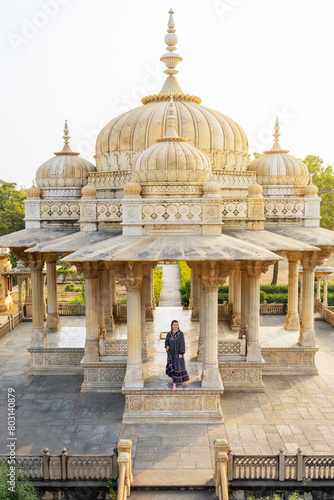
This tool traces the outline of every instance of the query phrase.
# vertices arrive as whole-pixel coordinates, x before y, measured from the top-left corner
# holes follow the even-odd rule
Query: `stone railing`
[[[50,455],[48,448],[45,448],[43,456],[16,455],[15,461],[20,470],[24,472],[25,476],[31,481],[65,481],[69,480],[73,481],[84,481],[117,479],[117,457],[115,453],[108,455],[68,455],[66,448],[63,448],[61,455],[54,456]],[[0,455],[0,463],[3,465],[7,464],[8,456]]]
[[[15,314],[11,314],[7,316],[7,320],[1,324],[0,329],[0,338],[15,328],[22,320],[22,314],[23,313],[19,312]]]
[[[118,466],[118,479],[117,496],[117,500],[126,500],[130,495],[130,487],[133,480],[132,472],[131,457],[132,440],[121,439],[118,444],[117,448],[118,456],[117,460]]]
[[[125,339],[105,339],[101,338],[100,341],[100,355],[111,356],[118,356],[127,357],[127,340]]]
[[[308,487],[312,487],[312,482],[320,482],[326,486],[334,486],[334,456],[317,455],[313,456],[302,454],[302,450],[298,449],[296,455],[285,455],[282,448],[279,454],[275,455],[234,455],[231,451],[226,441],[218,439],[214,442],[215,448],[215,480],[217,496],[224,500],[228,500],[228,492],[225,496],[220,494],[227,479],[231,486],[242,488],[243,487],[253,487],[258,486],[265,487],[267,482],[268,486],[274,485],[284,488],[284,483],[288,483],[290,487],[294,485],[298,487],[298,483],[307,482]]]
[[[287,304],[278,304],[274,303],[270,304],[264,303],[260,305],[260,314],[272,314],[283,315],[287,313]]]
[[[59,316],[78,316],[85,315],[85,304],[77,303],[79,304],[58,304],[58,308],[57,308]]]
[[[334,311],[330,310],[327,308],[324,309],[323,317],[325,320],[326,321],[333,326],[334,326]]]
[[[244,335],[242,339],[234,339],[218,340],[218,357],[224,359],[225,356],[235,355],[246,356],[246,338]]]

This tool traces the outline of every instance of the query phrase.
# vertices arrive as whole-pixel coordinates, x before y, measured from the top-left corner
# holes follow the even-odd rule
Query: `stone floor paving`
[[[79,375],[30,375],[28,370],[30,358],[27,349],[30,339],[31,323],[23,323],[0,340],[0,381],[1,385],[0,428],[0,453],[6,453],[7,435],[6,402],[8,388],[15,388],[17,411],[17,453],[41,454],[44,447],[48,446],[52,454],[59,454],[64,445],[70,453],[111,453],[120,437],[133,439],[134,476],[137,484],[146,485],[153,484],[170,485],[170,475],[173,474],[173,484],[190,484],[195,485],[212,484],[213,456],[213,441],[217,438],[227,438],[234,453],[277,453],[282,446],[288,453],[295,453],[300,446],[305,454],[334,454],[334,329],[322,320],[315,323],[318,344],[320,349],[315,360],[320,371],[318,376],[284,375],[264,376],[265,393],[225,392],[221,400],[225,423],[221,425],[192,424],[188,425],[154,424],[121,424],[125,398],[120,394],[98,393],[80,393],[83,377]],[[156,320],[147,326],[150,363],[147,374],[159,378],[161,383],[167,386],[168,381],[164,374],[165,354],[160,332],[168,329],[171,319],[178,318],[185,333],[187,345],[186,361],[193,380],[197,377],[195,357],[198,324],[190,322],[190,312],[177,308],[156,308]],[[62,318],[68,344],[72,327],[77,343],[85,321],[84,317]],[[276,327],[279,331],[284,320],[283,316],[262,316],[261,321],[261,331],[264,336]],[[230,335],[226,325],[220,325],[220,336]],[[124,324],[120,328],[124,335]]]

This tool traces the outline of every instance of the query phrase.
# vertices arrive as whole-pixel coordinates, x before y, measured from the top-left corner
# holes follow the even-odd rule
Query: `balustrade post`
[[[62,454],[60,458],[61,462],[61,478],[62,480],[66,480],[67,478],[67,460],[68,456],[67,453],[67,449],[64,447],[62,450]]]
[[[304,472],[304,457],[302,454],[302,449],[300,448],[298,448],[297,453],[298,451],[297,458],[297,472],[296,476],[297,481],[301,481],[303,480]]]
[[[285,460],[284,449],[282,448],[280,448],[278,458],[278,477],[279,481],[284,481],[285,479]]]
[[[50,466],[49,461],[50,463],[50,457],[49,450],[47,447],[42,451],[44,451],[43,460],[43,480],[49,480],[50,478]]]

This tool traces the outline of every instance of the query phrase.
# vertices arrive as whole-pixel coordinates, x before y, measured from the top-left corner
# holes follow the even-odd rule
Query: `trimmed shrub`
[[[184,261],[180,261],[179,264],[180,275],[181,283],[181,288],[186,286],[186,282],[191,280],[191,271],[188,265]]]
[[[76,289],[76,287],[74,283],[68,283],[70,284],[66,284],[64,290],[64,291],[68,292],[77,291],[80,289]]]
[[[267,293],[266,295],[266,299],[265,299],[268,304],[273,303],[280,304],[284,304],[288,302],[288,294],[284,293],[270,294]]]
[[[275,285],[265,284],[261,284],[260,287],[261,291],[263,291],[269,294],[277,294],[288,293],[288,285]]]
[[[156,305],[160,304],[159,303],[160,294],[162,289],[162,281],[163,271],[160,269],[154,269],[154,293]]]
[[[267,295],[265,291],[261,290],[260,291],[260,303],[264,303],[267,299]]]
[[[229,298],[228,297],[228,293],[224,292],[218,292],[218,304],[223,304],[224,300],[226,302],[228,302]]]

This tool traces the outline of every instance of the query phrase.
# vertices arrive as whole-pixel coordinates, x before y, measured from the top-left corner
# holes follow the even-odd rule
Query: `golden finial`
[[[276,117],[274,128],[274,134],[273,132],[274,142],[272,148],[268,151],[264,151],[264,154],[279,153],[287,153],[290,151],[286,150],[282,150],[282,149],[279,143],[280,132],[280,128],[279,124],[278,117]]]
[[[164,72],[168,76],[159,94],[166,94],[170,95],[175,94],[184,94],[177,80],[174,75],[178,73],[178,69],[175,69],[179,62],[183,60],[179,54],[175,53],[176,49],[176,45],[178,41],[178,36],[176,35],[175,24],[173,15],[174,13],[173,9],[170,9],[169,13],[168,28],[164,40],[166,44],[166,49],[168,52],[159,59],[165,64],[167,68]]]
[[[63,148],[61,152],[56,152],[53,154],[58,155],[79,155],[80,153],[73,152],[70,146],[69,141],[70,140],[69,131],[67,120],[65,120],[64,130],[63,140],[64,138],[64,144]]]

